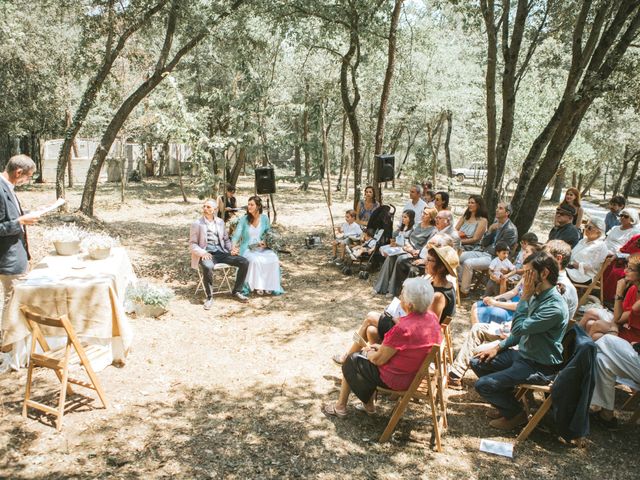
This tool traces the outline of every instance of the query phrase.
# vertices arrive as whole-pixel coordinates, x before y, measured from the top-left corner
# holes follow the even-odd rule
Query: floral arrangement
[[[270,229],[263,233],[262,238],[268,248],[277,252],[284,250],[285,244],[280,234],[278,234],[274,229]]]
[[[105,249],[109,249],[118,245],[119,245],[119,240],[108,235],[104,234],[88,233],[84,238],[82,242],[84,248],[89,251],[94,250]]]
[[[80,241],[87,236],[88,232],[80,227],[79,227],[74,224],[67,224],[59,226],[50,229],[45,232],[45,238],[52,242],[73,242]]]
[[[126,297],[133,302],[161,307],[166,309],[170,301],[174,296],[173,292],[170,288],[160,285],[143,282],[138,282],[127,289]]]
[[[228,234],[230,238],[233,234],[238,225],[239,221],[242,216],[243,215],[235,215],[231,217],[227,223],[228,229]]]

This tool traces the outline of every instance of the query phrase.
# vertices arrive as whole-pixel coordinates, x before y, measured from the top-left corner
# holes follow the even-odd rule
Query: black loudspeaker
[[[394,170],[395,156],[383,154],[384,155],[376,155],[375,159],[377,170],[377,175],[376,182],[380,183],[394,180]]]
[[[259,167],[255,169],[255,184],[256,190],[258,194],[271,194],[276,192],[275,173],[273,167]]]

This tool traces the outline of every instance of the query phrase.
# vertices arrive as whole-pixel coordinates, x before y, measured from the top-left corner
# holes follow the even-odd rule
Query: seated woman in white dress
[[[262,213],[263,209],[261,197],[253,196],[248,199],[247,214],[239,220],[232,239],[233,245],[239,248],[239,253],[249,261],[249,266],[246,281],[246,288],[259,294],[270,293],[277,295],[284,293],[281,287],[280,278],[281,274],[279,260],[276,252],[268,248],[265,241],[265,235],[271,228],[268,216]]]

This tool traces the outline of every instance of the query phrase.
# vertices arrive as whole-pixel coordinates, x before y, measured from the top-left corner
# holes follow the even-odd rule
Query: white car
[[[467,168],[455,168],[452,170],[453,176],[457,181],[461,183],[468,179],[472,179],[475,183],[479,183],[483,181],[486,177],[487,173],[484,163],[480,162],[474,162]]]

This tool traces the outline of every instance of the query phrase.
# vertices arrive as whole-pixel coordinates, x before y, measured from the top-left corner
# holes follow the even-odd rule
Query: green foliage
[[[143,282],[139,282],[129,286],[126,293],[126,298],[133,302],[165,308],[167,308],[169,303],[174,296],[173,291],[169,288],[164,286]]]

